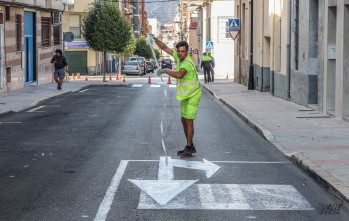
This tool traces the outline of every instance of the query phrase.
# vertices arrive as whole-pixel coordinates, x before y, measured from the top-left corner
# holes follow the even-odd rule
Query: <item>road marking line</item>
[[[289,162],[285,162],[281,161],[280,162],[276,161],[274,162],[264,161],[211,161],[209,162],[216,163],[231,163],[235,164],[233,163],[240,164],[284,164]]]
[[[46,106],[41,106],[37,107],[27,111],[28,112],[46,112],[44,111],[36,111],[38,110],[45,107]]]
[[[23,122],[0,122],[0,124],[21,124]]]
[[[167,166],[166,163],[166,157],[162,157],[161,155],[159,163],[158,177],[158,180],[174,180],[174,176],[173,167],[171,166]]]
[[[160,85],[152,85],[149,87],[154,88],[158,88],[162,86]]]
[[[90,89],[87,89],[79,91],[79,93],[85,92],[89,90]]]
[[[145,193],[141,191],[138,207],[138,209],[187,209],[210,210],[290,210],[314,210],[310,203],[291,185],[274,185],[252,184],[194,184],[169,202],[163,206],[159,204]]]
[[[106,220],[107,216],[115,197],[115,195],[121,180],[125,172],[127,165],[129,161],[127,160],[121,160],[116,172],[112,179],[111,183],[108,189],[107,190],[102,202],[99,207],[98,211],[94,219],[94,221],[102,221]]]
[[[130,87],[135,87],[140,88],[138,87],[143,87],[143,84],[134,84]]]
[[[178,86],[174,85],[169,85],[169,88],[176,88]]]

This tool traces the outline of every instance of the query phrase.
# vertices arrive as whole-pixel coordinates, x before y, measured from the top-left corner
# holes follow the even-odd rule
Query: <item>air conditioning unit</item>
[[[52,22],[54,25],[58,25],[62,23],[62,13],[60,12],[53,12],[52,15]]]

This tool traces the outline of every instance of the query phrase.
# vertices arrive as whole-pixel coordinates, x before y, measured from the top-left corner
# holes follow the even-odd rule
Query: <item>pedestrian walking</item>
[[[214,78],[215,72],[214,73],[215,64],[215,60],[213,56],[212,56],[210,52],[209,51],[208,56],[211,57],[212,61],[212,66],[210,71],[211,75],[211,82],[214,82]]]
[[[210,72],[212,68],[212,61],[211,57],[208,56],[206,52],[204,54],[203,52],[203,57],[200,65],[204,70],[204,79],[205,83],[209,83],[211,80]]]
[[[57,89],[60,90],[62,89],[63,80],[65,76],[65,72],[68,72],[68,64],[65,57],[64,58],[63,53],[61,49],[57,49],[55,52],[56,56],[55,54],[50,62],[54,64],[55,71],[54,72],[54,79],[57,83]]]
[[[187,143],[183,150],[177,151],[177,156],[184,158],[190,158],[197,152],[193,143],[194,129],[194,120],[196,117],[197,112],[202,93],[200,82],[198,78],[198,74],[195,66],[193,61],[188,53],[189,47],[188,43],[185,41],[181,41],[177,43],[176,48],[176,52],[171,49],[164,43],[156,38],[152,35],[149,35],[161,49],[173,57],[176,63],[176,70],[163,69],[159,69],[157,73],[158,77],[162,74],[167,74],[177,79],[177,88],[176,99],[181,101],[181,105],[180,109],[181,113],[181,119]]]

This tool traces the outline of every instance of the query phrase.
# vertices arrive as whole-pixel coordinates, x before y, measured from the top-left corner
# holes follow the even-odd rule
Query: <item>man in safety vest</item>
[[[184,149],[177,152],[177,156],[184,158],[189,158],[196,153],[196,150],[193,143],[194,128],[194,124],[193,122],[196,117],[197,112],[202,93],[197,71],[193,61],[188,53],[189,46],[186,41],[180,41],[176,46],[176,51],[171,50],[168,46],[159,40],[152,36],[155,40],[155,43],[163,50],[173,57],[176,63],[176,70],[162,69],[158,70],[157,75],[159,76],[162,74],[167,74],[177,79],[177,88],[176,99],[181,101],[181,118],[185,135],[187,140],[187,143]]]
[[[200,65],[204,70],[204,77],[205,83],[207,83],[211,82],[211,77],[210,73],[213,66],[212,62],[212,58],[207,55],[207,53],[203,53],[203,57]]]
[[[211,82],[214,82],[214,78],[215,72],[214,73],[215,64],[215,60],[213,56],[212,56],[210,52],[209,51],[208,56],[211,57],[212,61],[212,67],[210,71],[211,73]]]

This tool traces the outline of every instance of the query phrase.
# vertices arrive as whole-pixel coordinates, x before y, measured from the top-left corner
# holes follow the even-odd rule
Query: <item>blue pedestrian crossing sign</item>
[[[209,49],[213,49],[214,47],[214,42],[212,41],[206,41],[206,50]]]
[[[236,18],[232,19],[228,19],[228,30],[231,31],[239,31],[240,29],[240,20],[239,18]]]

